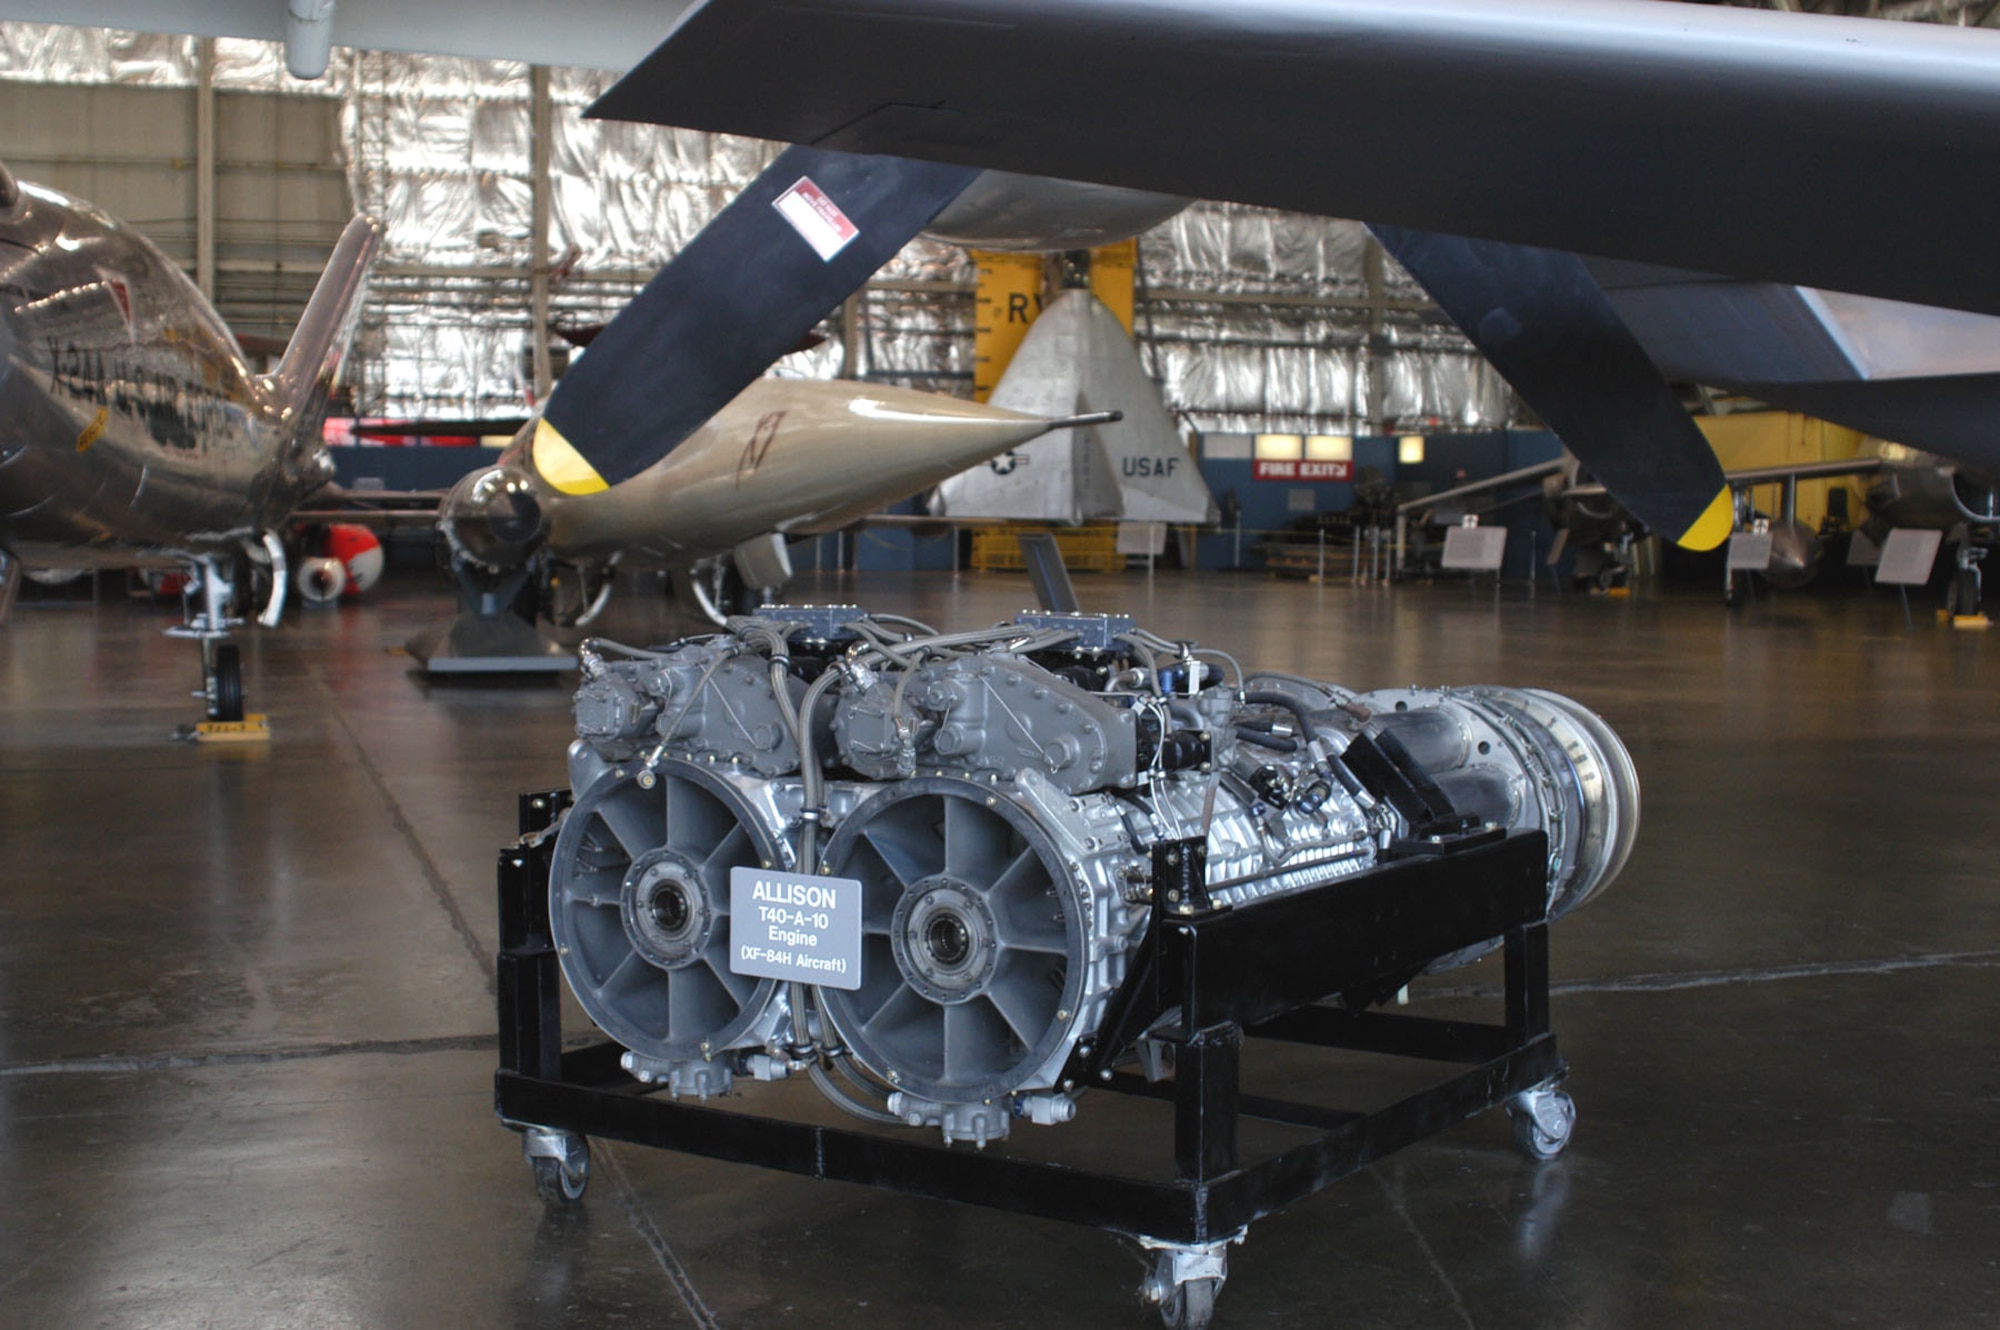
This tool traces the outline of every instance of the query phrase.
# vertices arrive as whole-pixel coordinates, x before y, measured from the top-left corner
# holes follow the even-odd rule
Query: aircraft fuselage
[[[684,569],[767,532],[801,536],[833,530],[1046,431],[1049,422],[1037,416],[905,389],[840,381],[764,379],[755,382],[648,470],[596,494],[564,495],[542,481],[529,460],[533,423],[491,469],[468,476],[447,498],[440,513],[462,538],[481,542],[494,567],[526,553],[499,548],[527,541],[531,529],[545,522],[547,549],[566,562],[592,564],[618,556],[624,563]],[[518,541],[481,539],[482,504],[493,502],[488,474],[512,486],[499,527],[519,527]]]
[[[0,213],[0,491],[0,545],[30,565],[74,567],[175,563],[189,556],[232,548],[279,522],[304,495],[325,482],[320,447],[246,363],[233,336],[187,276],[148,241],[90,205],[49,190],[23,183]]]

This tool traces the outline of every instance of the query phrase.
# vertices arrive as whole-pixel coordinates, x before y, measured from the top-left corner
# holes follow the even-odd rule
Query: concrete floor
[[[252,705],[274,717],[269,746],[200,749],[164,739],[195,712],[191,650],[159,636],[171,610],[21,607],[0,638],[0,1326],[1147,1325],[1136,1249],[1097,1231],[613,1146],[577,1212],[544,1215],[513,1137],[491,1115],[492,866],[520,789],[561,783],[569,694],[559,685],[424,684],[392,649],[445,602],[422,580],[243,639]],[[1380,591],[1233,577],[1079,578],[1088,609],[1126,608],[1154,630],[1223,645],[1248,663],[1362,686],[1479,682],[1554,687],[1600,710],[1629,743],[1645,782],[1644,830],[1622,881],[1555,931],[1556,1019],[1582,1117],[1568,1155],[1536,1168],[1511,1153],[1505,1119],[1488,1113],[1256,1226],[1233,1256],[1218,1325],[1430,1327],[1956,1325],[2000,1324],[2000,640],[1904,622],[1894,600],[1791,598],[1726,613],[1709,595],[1611,601],[1443,586]],[[1027,600],[1022,580],[925,575],[805,587],[957,627],[991,622]],[[627,597],[605,632],[645,642],[674,631],[658,603]],[[1461,990],[1497,982],[1490,964],[1451,977]]]

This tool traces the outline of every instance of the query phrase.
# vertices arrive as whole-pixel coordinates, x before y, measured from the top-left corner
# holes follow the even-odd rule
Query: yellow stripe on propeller
[[[1714,549],[1726,540],[1734,528],[1734,503],[1732,491],[1725,485],[1705,510],[1687,529],[1674,539],[1674,543],[1685,549],[1698,552]]]
[[[545,481],[560,492],[571,495],[583,495],[600,492],[610,487],[596,470],[547,419],[538,419],[530,453],[535,469]]]

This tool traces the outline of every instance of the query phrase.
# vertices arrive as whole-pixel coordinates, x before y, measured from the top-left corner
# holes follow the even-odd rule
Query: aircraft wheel
[[[753,615],[768,599],[765,589],[750,587],[729,560],[721,564],[716,602],[730,615]]]
[[[244,718],[243,686],[239,648],[231,643],[216,646],[209,682],[208,712],[211,720],[225,722],[238,722]]]
[[[1949,612],[1961,616],[1971,616],[1980,612],[1982,592],[1980,571],[1975,567],[1963,567],[1954,572],[1948,608]]]
[[[548,577],[545,598],[546,616],[553,625],[566,628],[579,626],[598,606],[598,598],[613,573],[609,570],[596,570],[581,565],[559,564],[552,568]]]

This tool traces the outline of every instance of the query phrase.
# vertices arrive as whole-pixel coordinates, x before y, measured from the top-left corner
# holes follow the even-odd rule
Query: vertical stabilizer
[[[267,388],[299,435],[317,437],[329,396],[354,335],[371,265],[381,240],[383,227],[373,219],[361,215],[347,223],[278,367],[266,380]]]
[[[991,404],[1051,418],[1100,411],[1123,412],[1120,421],[1059,431],[954,477],[941,485],[935,510],[939,515],[1025,519],[1069,523],[1113,519],[1197,523],[1213,520],[1214,503],[1134,345],[1115,316],[1088,291],[1065,292],[1037,318],[991,398]]]

